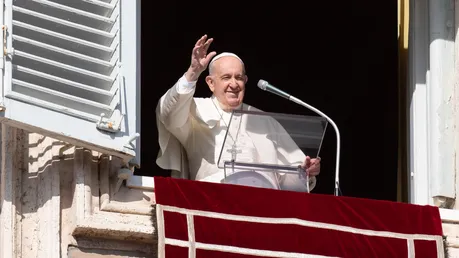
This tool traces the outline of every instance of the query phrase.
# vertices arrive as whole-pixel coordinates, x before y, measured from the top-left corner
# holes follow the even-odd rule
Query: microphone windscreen
[[[267,81],[260,79],[257,85],[260,89],[265,90],[266,90],[266,88],[269,84]]]

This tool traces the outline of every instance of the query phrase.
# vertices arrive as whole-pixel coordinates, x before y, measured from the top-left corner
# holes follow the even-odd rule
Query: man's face
[[[206,81],[210,89],[218,100],[223,106],[222,108],[226,110],[231,110],[238,107],[243,101],[245,89],[245,85],[247,81],[247,77],[244,70],[243,64],[236,57],[227,56],[219,59],[214,62],[212,72],[206,79]]]

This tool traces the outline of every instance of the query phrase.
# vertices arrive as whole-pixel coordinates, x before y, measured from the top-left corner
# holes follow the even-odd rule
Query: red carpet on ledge
[[[423,206],[384,201],[327,195],[292,192],[223,184],[219,184],[179,179],[155,177],[155,186],[158,238],[158,257],[175,258],[188,257],[192,258],[223,257],[239,258],[246,257],[368,257],[429,257],[444,257],[441,221],[438,208],[431,206]]]

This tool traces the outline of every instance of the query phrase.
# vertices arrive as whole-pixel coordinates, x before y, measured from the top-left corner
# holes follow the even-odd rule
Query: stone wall
[[[36,134],[30,134],[18,129],[2,126],[1,172],[1,212],[0,257],[44,257],[48,258],[61,257],[114,257],[156,257],[155,216],[153,191],[131,188],[119,183],[118,172],[122,165],[119,161],[92,151],[68,145],[63,142]]]
[[[444,222],[443,225],[443,232],[446,237],[446,246],[449,258],[459,258],[459,218],[456,218],[457,222]]]

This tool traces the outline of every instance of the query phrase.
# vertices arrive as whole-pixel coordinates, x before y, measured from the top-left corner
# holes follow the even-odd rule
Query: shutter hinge
[[[14,48],[12,48],[12,47],[8,49],[7,44],[7,35],[8,27],[6,25],[2,25],[3,37],[3,55],[9,57],[11,59],[13,58],[14,52]]]

